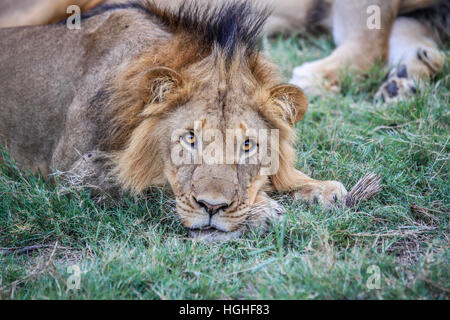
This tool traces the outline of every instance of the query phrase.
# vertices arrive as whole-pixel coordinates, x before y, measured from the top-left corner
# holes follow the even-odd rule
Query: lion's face
[[[218,64],[216,57],[212,56],[181,72],[176,71],[168,67],[152,67],[148,71],[132,70],[124,76],[130,86],[137,83],[141,93],[135,100],[135,116],[129,117],[130,107],[117,108],[116,125],[111,128],[111,133],[127,140],[126,148],[117,154],[115,170],[121,183],[125,188],[138,193],[153,185],[168,183],[176,196],[176,213],[185,227],[189,228],[195,237],[214,233],[213,240],[239,236],[246,228],[266,227],[269,219],[278,217],[282,210],[278,204],[267,196],[264,190],[272,185],[278,190],[289,178],[287,167],[296,157],[291,145],[294,137],[293,124],[302,118],[306,110],[306,98],[300,89],[290,85],[280,84],[273,67],[258,57],[252,64],[247,61],[235,63],[228,67]],[[137,82],[128,81],[134,75],[139,75]],[[146,102],[146,106],[140,107],[139,98]]]
[[[250,106],[240,101],[241,104],[229,105],[235,103],[233,98],[224,97],[225,101],[201,98],[190,102],[179,108],[166,120],[167,128],[165,136],[169,138],[164,141],[165,149],[165,174],[176,196],[176,212],[184,226],[192,230],[204,230],[209,229],[225,232],[234,232],[243,229],[253,221],[248,221],[255,212],[252,208],[257,208],[262,216],[260,204],[255,203],[256,196],[263,184],[267,181],[267,176],[261,175],[262,156],[271,153],[266,151],[271,147],[270,128],[260,115]],[[223,108],[224,104],[229,106]]]

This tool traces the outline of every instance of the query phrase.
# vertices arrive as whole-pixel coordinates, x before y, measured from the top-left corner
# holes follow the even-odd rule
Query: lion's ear
[[[182,86],[184,83],[182,76],[176,71],[170,68],[166,67],[155,67],[148,70],[144,73],[140,82],[140,92],[142,98],[146,104],[150,104],[156,102],[160,103],[164,101],[164,99],[168,93],[177,88]]]
[[[273,112],[286,121],[292,126],[296,123],[302,119],[306,112],[308,103],[307,98],[303,91],[298,87],[293,85],[287,84],[282,84],[274,87],[270,90],[271,99],[272,103],[274,109]]]

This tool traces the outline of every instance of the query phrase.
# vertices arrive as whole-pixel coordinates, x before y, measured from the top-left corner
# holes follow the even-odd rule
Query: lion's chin
[[[196,240],[204,242],[215,242],[226,241],[241,238],[243,231],[239,230],[230,232],[225,232],[212,228],[207,229],[193,229],[189,230],[190,237]]]

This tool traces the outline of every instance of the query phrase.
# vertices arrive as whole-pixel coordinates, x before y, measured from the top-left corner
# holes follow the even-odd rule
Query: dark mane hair
[[[220,4],[201,4],[193,0],[184,0],[177,11],[173,11],[169,9],[163,9],[159,7],[152,0],[135,0],[114,4],[104,4],[86,13],[82,18],[86,19],[103,13],[111,10],[126,9],[137,9],[158,20],[170,30],[174,32],[185,32],[199,37],[199,40],[210,46],[217,45],[223,52],[227,60],[231,60],[236,52],[237,48],[244,48],[248,53],[257,50],[258,40],[264,24],[270,14],[269,10],[265,7],[257,7],[251,4],[250,1],[234,0],[224,2]]]
[[[434,5],[424,9],[420,9],[409,13],[404,14],[403,16],[417,19],[421,22],[433,28],[436,35],[439,40],[441,45],[447,45],[450,41],[450,3],[446,0],[440,0]]]

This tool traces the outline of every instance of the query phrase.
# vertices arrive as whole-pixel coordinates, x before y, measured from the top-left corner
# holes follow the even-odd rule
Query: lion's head
[[[144,53],[115,78],[109,88],[108,111],[104,122],[108,124],[108,133],[105,137],[107,147],[115,153],[114,171],[122,185],[131,192],[140,193],[154,185],[169,184],[176,198],[176,213],[184,226],[192,230],[195,235],[210,234],[232,236],[240,235],[247,227],[264,226],[269,218],[277,216],[280,210],[276,202],[267,197],[264,191],[270,188],[277,190],[289,189],[290,170],[294,167],[295,153],[292,146],[295,136],[292,126],[305,115],[307,103],[305,96],[299,88],[281,83],[277,69],[250,45],[265,19],[243,4],[218,8],[228,22],[217,19],[215,10],[206,9],[192,17],[192,10],[178,15],[160,14],[165,19],[171,33]],[[205,22],[194,27],[182,22],[188,14],[191,19]],[[229,29],[234,28],[234,35]]]

